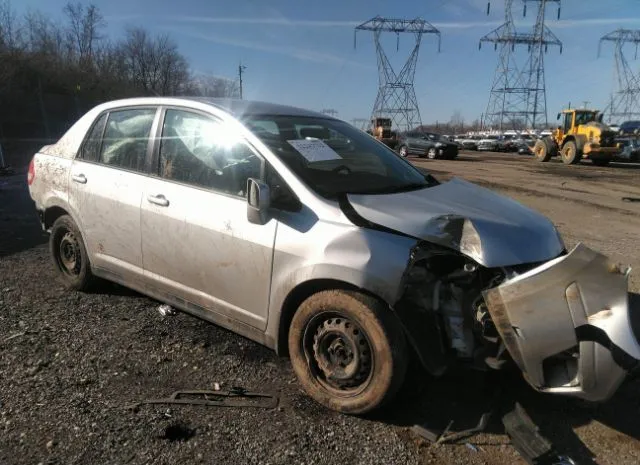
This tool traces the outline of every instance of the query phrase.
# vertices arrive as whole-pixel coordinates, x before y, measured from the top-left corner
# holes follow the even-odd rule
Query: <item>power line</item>
[[[609,115],[610,122],[619,122],[640,117],[640,74],[635,73],[631,68],[627,59],[624,53],[624,48],[626,44],[635,45],[635,58],[637,58],[638,46],[640,43],[640,30],[619,29],[605,35],[600,39],[598,51],[599,56],[603,42],[613,42],[615,47],[614,52],[614,89],[610,97],[609,105],[604,109]]]
[[[517,32],[512,15],[513,0],[505,0],[505,22],[500,26],[481,38],[479,48],[485,43],[493,43],[496,50],[501,49],[489,97],[484,124],[502,130],[508,127],[515,129],[521,126],[535,127],[548,124],[546,109],[546,89],[544,67],[544,54],[550,45],[559,46],[562,52],[562,44],[545,24],[545,12],[547,4],[553,2],[558,4],[558,16],[560,11],[560,0],[523,0],[525,16],[527,3],[534,2],[538,3],[538,8],[536,22],[531,32]],[[522,67],[518,67],[516,47],[527,46],[528,58]],[[487,14],[490,14],[490,1],[487,7]]]
[[[373,32],[378,65],[378,73],[379,89],[372,113],[372,118],[381,117],[389,117],[399,131],[412,129],[422,124],[414,87],[415,70],[420,46],[423,34],[434,34],[438,36],[438,51],[440,47],[440,31],[426,21],[420,18],[409,20],[386,18],[377,16],[356,27],[354,33],[354,48],[356,44],[356,31],[363,30]],[[410,33],[414,35],[415,45],[400,72],[394,70],[380,41],[383,32],[391,32],[396,34],[398,50],[400,33]]]

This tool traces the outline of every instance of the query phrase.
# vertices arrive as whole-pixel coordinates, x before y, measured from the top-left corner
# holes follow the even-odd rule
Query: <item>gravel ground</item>
[[[493,384],[480,373],[453,373],[441,380],[430,382],[418,397],[404,394],[386,410],[365,418],[343,416],[318,406],[302,392],[287,360],[248,340],[184,314],[164,318],[157,312],[157,302],[115,285],[105,285],[98,293],[86,294],[65,291],[56,280],[46,247],[46,236],[40,232],[24,183],[24,175],[0,178],[0,464],[250,463],[255,464],[524,464],[495,420],[484,433],[468,440],[476,449],[460,444],[433,446],[411,433],[412,424],[427,422],[439,427],[454,418],[454,431],[474,424],[492,396]],[[631,263],[638,272],[631,281],[633,306],[640,307],[640,249],[637,237],[640,226],[640,203],[621,203],[620,192],[640,196],[640,166],[620,165],[604,169],[587,166],[538,165],[526,156],[464,153],[459,161],[415,161],[443,179],[455,175],[488,185],[547,214],[559,226],[570,245],[579,240]],[[640,381],[628,381],[608,403],[595,406],[573,400],[536,394],[515,376],[501,381],[507,393],[519,399],[539,425],[561,450],[586,463],[625,465],[640,463]],[[142,399],[164,397],[179,389],[212,389],[213,383],[277,392],[282,402],[276,410],[145,405],[133,410],[127,406]]]

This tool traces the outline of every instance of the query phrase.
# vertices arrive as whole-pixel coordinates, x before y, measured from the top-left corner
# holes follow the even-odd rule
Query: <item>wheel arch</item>
[[[576,146],[577,150],[581,153],[583,150],[584,145],[586,142],[586,136],[579,134],[577,135],[569,135],[564,138],[562,145],[563,149],[567,142],[572,141],[576,144]]]
[[[48,208],[44,210],[42,217],[43,228],[48,231],[50,230],[56,220],[60,217],[66,215],[72,216],[66,209],[58,205],[53,205]]]

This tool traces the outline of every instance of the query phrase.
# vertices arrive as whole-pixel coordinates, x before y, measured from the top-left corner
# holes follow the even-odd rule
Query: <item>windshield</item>
[[[399,192],[425,188],[431,185],[423,174],[388,148],[363,132],[346,123],[338,120],[295,116],[249,116],[244,119],[245,125],[308,186],[321,195],[330,198],[335,198],[342,194],[375,194]]]
[[[595,121],[596,117],[595,113],[593,112],[576,112],[576,120],[575,125],[583,125],[590,122]]]

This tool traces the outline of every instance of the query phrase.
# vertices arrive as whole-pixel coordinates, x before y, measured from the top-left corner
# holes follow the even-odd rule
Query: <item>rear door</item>
[[[157,111],[157,107],[136,107],[105,112],[96,120],[72,165],[70,185],[70,202],[82,230],[90,258],[98,273],[118,281],[126,281],[142,278],[142,259],[140,223],[140,207],[149,147],[149,138]]]
[[[158,130],[153,175],[147,180],[142,199],[142,247],[145,278],[149,284],[171,299],[185,302],[185,306],[198,312],[207,311],[239,321],[262,330],[266,328],[273,251],[277,222],[274,218],[264,225],[252,224],[246,218],[246,187],[248,177],[261,178],[263,160],[251,146],[238,135],[212,116],[185,109],[167,108],[163,113],[161,125]]]

